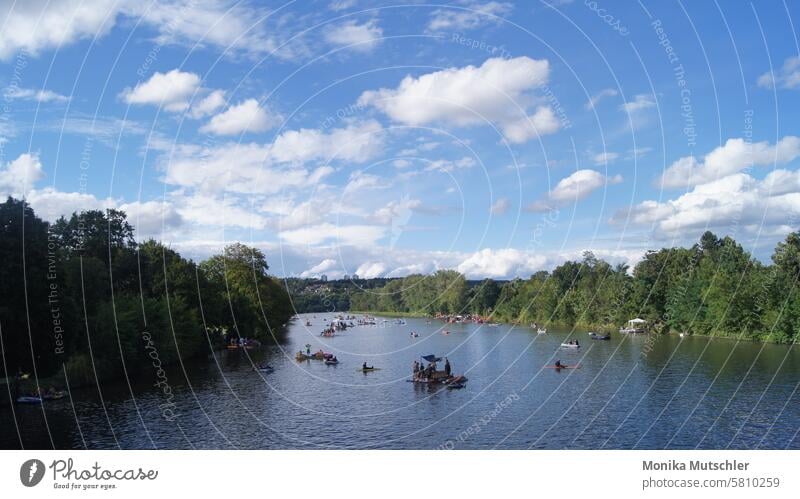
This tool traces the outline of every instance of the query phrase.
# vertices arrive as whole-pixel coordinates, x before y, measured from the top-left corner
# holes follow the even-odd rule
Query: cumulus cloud
[[[346,22],[329,27],[325,30],[324,37],[327,42],[339,46],[346,47],[349,49],[360,52],[368,52],[374,49],[380,42],[383,35],[383,31],[374,19],[362,24],[358,24],[354,19]]]
[[[478,67],[471,66],[447,69],[423,75],[419,77],[406,76],[395,89],[384,88],[363,93],[357,103],[362,106],[374,106],[395,121],[412,126],[435,124],[463,127],[495,123],[510,142],[519,143],[557,131],[560,125],[551,108],[545,105],[533,106],[534,99],[532,93],[547,82],[549,74],[549,64],[547,60],[536,60],[526,57],[518,57],[513,59],[491,58]]]
[[[293,58],[307,51],[300,39],[286,43],[290,36],[285,27],[287,19],[279,15],[268,16],[269,10],[250,3],[221,0],[184,0],[149,2],[134,0],[98,0],[90,2],[82,0],[62,0],[55,2],[44,0],[27,0],[23,2],[0,2],[0,16],[4,21],[4,27],[0,34],[0,59],[7,60],[21,50],[34,57],[46,50],[64,47],[82,40],[104,37],[122,19],[130,19],[157,31],[155,42],[164,45],[174,44],[195,47],[213,47],[233,55],[246,54],[256,56],[271,54],[281,58]]]
[[[424,168],[428,171],[436,171],[446,173],[451,173],[457,170],[472,168],[477,165],[477,161],[472,156],[466,156],[456,160],[438,160],[432,161]]]
[[[5,164],[0,164],[0,193],[3,197],[8,196],[22,197],[28,194],[34,184],[45,176],[38,154],[24,153],[14,160]]]
[[[276,138],[271,148],[271,155],[276,161],[291,162],[303,162],[316,159],[352,161],[360,163],[370,159],[383,150],[384,132],[382,126],[374,119],[361,122],[352,122],[343,127],[326,132],[318,129],[305,129],[286,131]]]
[[[685,236],[693,231],[700,231],[709,228],[730,228],[734,225],[760,227],[768,231],[772,227],[784,225],[788,219],[793,219],[800,215],[800,171],[777,170],[770,172],[762,181],[744,173],[737,173],[695,186],[692,190],[675,199],[662,202],[649,200],[616,213],[611,221],[617,225],[626,221],[637,225],[652,226],[656,233],[669,237]]]
[[[183,224],[184,220],[173,204],[163,201],[138,201],[134,202],[121,204],[117,207],[127,214],[128,221],[135,226],[137,238],[142,239],[148,237],[155,237],[179,227]]]
[[[609,97],[614,97],[618,95],[618,93],[615,89],[611,88],[607,88],[602,90],[596,94],[590,97],[589,101],[585,104],[585,108],[588,110],[594,109],[599,102]]]
[[[257,99],[248,99],[240,104],[232,106],[225,111],[213,117],[206,126],[201,127],[200,131],[217,135],[232,135],[247,132],[259,132],[267,130],[278,124],[281,120],[280,116],[273,115],[259,105]]]
[[[786,136],[773,145],[765,141],[753,143],[746,141],[742,138],[728,139],[725,144],[716,148],[699,160],[693,156],[682,157],[667,168],[658,181],[663,188],[685,188],[713,181],[753,166],[767,166],[788,163],[800,156],[800,138],[793,136]]]
[[[771,71],[763,74],[758,78],[757,83],[761,88],[775,88],[794,89],[800,87],[800,56],[794,56],[786,59],[782,67],[774,75]]]
[[[608,177],[594,170],[586,169],[576,171],[576,172],[558,182],[554,189],[547,194],[544,199],[535,202],[530,206],[530,210],[535,211],[545,211],[553,207],[562,206],[572,202],[577,202],[587,197],[595,190],[606,185],[615,184],[622,182],[622,178],[619,174],[612,177]]]
[[[490,1],[486,2],[475,0],[462,1],[454,3],[452,7],[437,9],[432,12],[428,27],[429,31],[440,31],[467,30],[498,22],[497,17],[507,16],[513,9],[513,4],[505,2]]]
[[[189,113],[190,117],[197,119],[212,114],[226,104],[225,95],[224,91],[220,90],[214,90],[206,96],[193,104]]]
[[[167,111],[182,111],[188,108],[190,98],[199,89],[201,82],[199,75],[189,72],[182,72],[176,68],[166,73],[155,72],[147,81],[139,83],[133,88],[126,88],[122,93],[122,97],[127,104],[163,106]]]

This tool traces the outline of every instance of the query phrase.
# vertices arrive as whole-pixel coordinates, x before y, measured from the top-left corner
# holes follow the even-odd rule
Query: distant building
[[[352,280],[354,280],[354,281],[359,279],[358,275],[354,273],[352,276]]]
[[[349,278],[348,274],[344,274],[343,279],[344,280],[348,280]]]
[[[327,275],[323,274],[320,276],[320,280],[324,282],[327,282],[328,278]]]

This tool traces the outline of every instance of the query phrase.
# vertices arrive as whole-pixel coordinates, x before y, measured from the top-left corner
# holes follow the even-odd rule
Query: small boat
[[[450,333],[450,331],[448,330],[444,331],[441,333],[444,335],[449,335]]]
[[[561,343],[560,347],[561,346],[563,348],[571,348],[575,349],[580,348],[580,345],[579,344],[569,343]]]
[[[43,400],[58,400],[63,398],[67,395],[64,391],[58,391],[50,393],[46,393],[40,397]]]
[[[16,399],[17,404],[38,404],[42,403],[42,399],[41,397],[33,396],[21,396]]]
[[[339,363],[339,361],[334,359],[329,359],[325,360],[325,362],[326,365],[338,365]]]
[[[537,329],[537,334],[546,334],[547,332],[547,330],[545,329]]]
[[[358,372],[367,372],[381,370],[381,368],[374,367],[370,367],[364,368],[363,367],[356,370]]]
[[[461,389],[466,387],[466,384],[464,383],[451,383],[447,385],[448,390],[449,389]]]
[[[610,334],[600,335],[594,332],[590,332],[589,335],[593,340],[610,340],[611,337]]]
[[[265,364],[254,367],[256,368],[254,369],[260,372],[269,373],[270,373],[274,372],[274,368],[272,366]]]
[[[311,321],[309,321],[307,320],[305,324],[307,326],[312,326],[312,325]]]

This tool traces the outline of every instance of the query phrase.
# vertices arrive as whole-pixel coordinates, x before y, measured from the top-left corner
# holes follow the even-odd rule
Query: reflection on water
[[[405,326],[392,321],[352,328],[332,339],[318,336],[330,315],[316,314],[292,322],[287,344],[250,352],[219,352],[209,361],[193,362],[169,371],[177,417],[172,422],[163,416],[164,393],[153,386],[154,379],[138,379],[95,388],[73,390],[71,399],[49,402],[44,406],[0,407],[0,445],[4,448],[364,448],[696,448],[798,448],[800,356],[793,347],[667,336],[651,338],[614,335],[611,341],[591,341],[585,331],[551,330],[544,336],[524,327],[465,325],[446,325],[451,334],[442,334],[442,323],[407,318]],[[455,373],[464,373],[470,380],[461,391],[410,383],[412,362],[426,353],[449,357]],[[293,355],[307,344],[335,353],[342,363],[332,367],[318,361],[296,362]],[[581,340],[582,348],[576,351],[559,350],[560,343],[569,337]],[[251,368],[264,360],[276,368],[272,373],[262,374]],[[557,360],[582,367],[572,370],[546,369]],[[382,369],[367,373],[357,372],[364,360]]]

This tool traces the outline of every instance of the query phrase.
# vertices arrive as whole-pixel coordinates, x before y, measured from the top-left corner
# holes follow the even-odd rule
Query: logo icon
[[[45,466],[43,462],[37,459],[30,459],[23,463],[20,469],[20,479],[23,485],[27,487],[33,487],[40,483],[44,476],[45,472]]]

